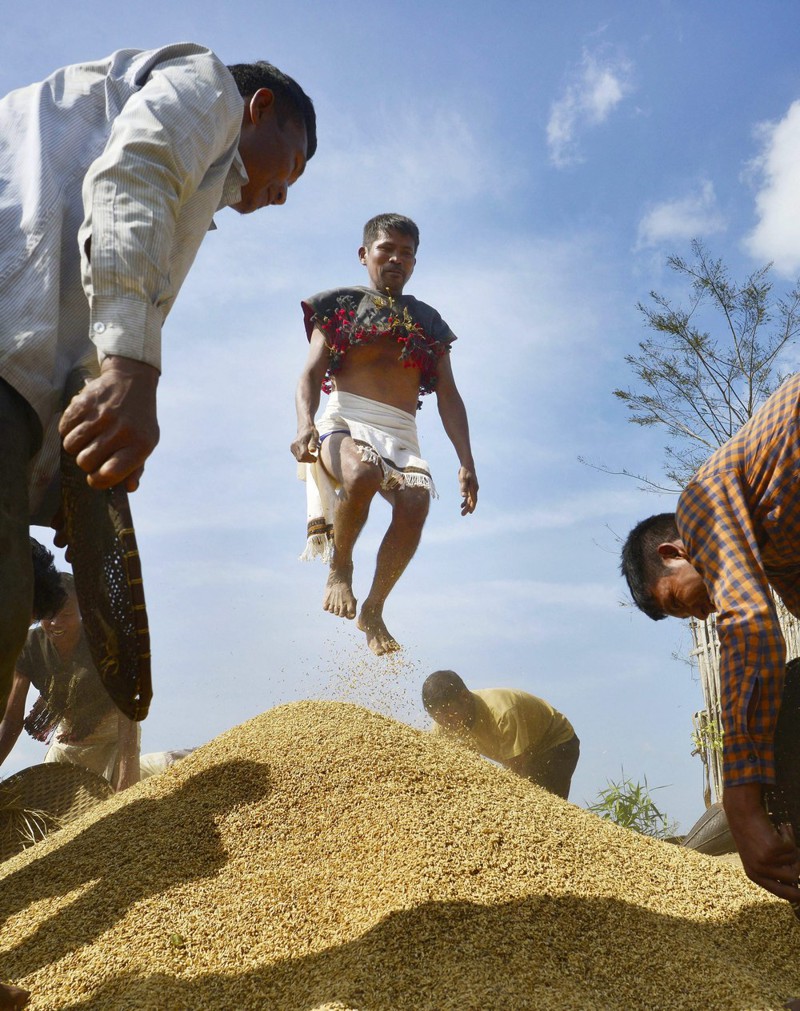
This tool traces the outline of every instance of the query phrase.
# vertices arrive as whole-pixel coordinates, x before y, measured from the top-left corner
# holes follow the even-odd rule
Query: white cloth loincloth
[[[414,415],[394,407],[357,395],[340,392],[331,392],[324,413],[314,422],[320,436],[339,431],[350,432],[363,461],[379,466],[383,476],[381,488],[388,490],[410,487],[424,487],[436,498],[436,492],[427,462],[421,458]],[[307,543],[300,560],[309,560],[318,557],[327,564],[332,558],[334,512],[339,486],[318,461],[298,464],[298,477],[306,482],[307,498]]]

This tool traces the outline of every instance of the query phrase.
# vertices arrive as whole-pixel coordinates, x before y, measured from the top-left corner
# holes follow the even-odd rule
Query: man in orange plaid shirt
[[[775,783],[774,740],[784,681],[786,649],[770,588],[774,589],[791,613],[800,617],[800,373],[783,383],[736,435],[711,455],[682,491],[675,513],[663,513],[642,521],[630,533],[623,549],[621,569],[637,606],[655,621],[668,616],[704,620],[714,611],[720,646],[720,691],[723,734],[723,805],[747,875],[764,888],[793,902],[800,902],[800,854],[790,825],[775,828],[764,810],[764,789]]]

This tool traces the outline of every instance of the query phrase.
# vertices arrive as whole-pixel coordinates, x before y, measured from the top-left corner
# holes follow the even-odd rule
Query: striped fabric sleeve
[[[689,484],[682,494],[676,516],[679,530],[689,555],[705,582],[716,607],[720,652],[720,694],[723,735],[723,777],[726,786],[774,782],[774,733],[781,702],[785,665],[785,644],[759,552],[748,504],[734,469],[723,469],[699,482]]]

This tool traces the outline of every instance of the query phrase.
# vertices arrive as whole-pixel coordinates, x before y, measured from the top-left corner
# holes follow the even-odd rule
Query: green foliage
[[[711,717],[707,714],[703,714],[702,722],[692,733],[691,738],[695,749],[692,754],[707,752],[718,752],[721,756],[723,749],[723,731],[718,720]]]
[[[661,839],[669,838],[675,835],[676,823],[668,821],[667,815],[658,809],[651,797],[646,777],[643,784],[626,777],[623,769],[621,782],[607,781],[607,788],[599,792],[596,800],[587,810],[628,829],[650,836]]]
[[[771,264],[754,272],[740,284],[732,281],[722,261],[711,259],[702,243],[692,241],[693,262],[671,255],[667,265],[690,284],[689,306],[676,306],[658,292],[650,292],[650,303],[637,306],[654,335],[639,343],[639,352],[625,357],[640,384],[638,389],[617,389],[612,392],[630,411],[629,421],[644,426],[662,426],[674,440],[665,447],[667,478],[680,489],[703,461],[738,430],[785,377],[779,373],[781,355],[800,333],[800,284],[782,298],[774,296],[769,278]],[[651,487],[659,487],[654,481],[638,477]]]

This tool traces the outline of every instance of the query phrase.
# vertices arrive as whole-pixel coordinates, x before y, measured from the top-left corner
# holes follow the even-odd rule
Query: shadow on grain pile
[[[350,704],[306,701],[277,708],[221,736],[171,769],[102,805],[68,828],[0,867],[1,971],[35,992],[31,1008],[155,1011],[214,1008],[289,1011],[424,1011],[508,1009],[775,1009],[800,992],[799,932],[790,909],[714,859],[623,831],[445,742]]]

